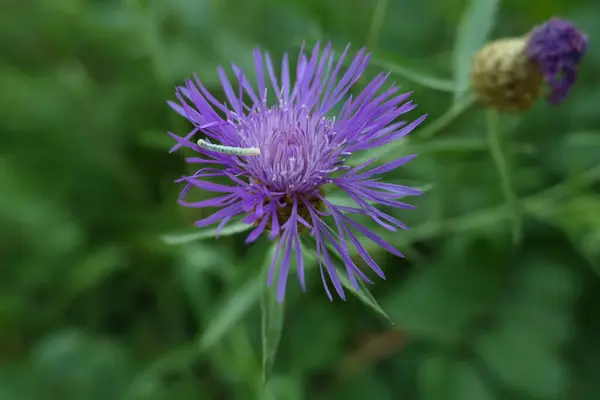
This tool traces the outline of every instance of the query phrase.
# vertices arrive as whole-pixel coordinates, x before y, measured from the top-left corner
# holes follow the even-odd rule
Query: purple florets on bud
[[[529,34],[526,51],[528,57],[539,69],[551,90],[546,97],[549,104],[558,105],[565,99],[571,87],[576,82],[578,65],[587,49],[588,39],[586,35],[580,31],[572,24],[564,20],[554,18],[541,25],[534,28]]]

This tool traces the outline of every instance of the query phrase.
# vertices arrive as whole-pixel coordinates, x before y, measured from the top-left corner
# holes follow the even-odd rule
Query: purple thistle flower
[[[255,225],[245,242],[253,242],[265,231],[271,239],[279,238],[267,278],[268,284],[272,284],[278,258],[282,253],[277,284],[277,299],[283,301],[288,275],[294,252],[301,286],[305,291],[305,282],[300,235],[308,231],[314,239],[323,283],[328,296],[333,301],[326,275],[339,296],[345,300],[345,294],[327,246],[334,247],[344,261],[349,280],[358,291],[358,279],[372,283],[350,258],[349,247],[354,246],[358,253],[376,274],[385,279],[383,272],[359,241],[359,237],[365,237],[401,258],[401,253],[364,225],[352,219],[351,215],[368,216],[383,228],[393,231],[407,228],[403,223],[376,208],[373,204],[397,208],[413,208],[397,199],[422,194],[417,189],[381,181],[380,175],[402,166],[415,157],[410,155],[368,170],[374,159],[353,168],[345,161],[355,152],[384,146],[405,136],[424,120],[425,115],[408,124],[395,119],[417,106],[407,99],[411,93],[399,94],[397,87],[392,86],[380,92],[389,74],[379,74],[358,96],[349,95],[336,118],[328,115],[341,102],[366,69],[369,57],[364,48],[357,54],[345,72],[340,71],[349,45],[336,63],[330,43],[321,52],[318,43],[309,58],[300,51],[295,82],[291,81],[287,54],[283,56],[280,78],[275,74],[273,62],[267,52],[264,56],[258,48],[254,52],[257,86],[253,87],[236,65],[231,65],[238,81],[238,91],[234,90],[223,69],[219,67],[219,75],[229,105],[222,104],[205,88],[197,77],[175,91],[180,104],[169,102],[170,106],[193,124],[194,129],[184,137],[169,133],[177,142],[171,152],[187,146],[205,157],[187,158],[186,162],[209,165],[177,181],[186,183],[179,200],[180,204],[187,207],[213,207],[218,211],[194,224],[200,227],[218,223],[218,232],[235,216],[244,216],[243,222]],[[218,153],[192,143],[192,138],[200,132],[225,146],[260,149],[260,155],[246,156]],[[352,207],[331,204],[324,196],[324,185],[336,185],[357,203]],[[217,193],[218,197],[193,203],[185,201],[184,197],[191,187]],[[216,184],[205,179],[213,177],[227,178],[231,185]],[[267,93],[272,90],[279,102],[271,107],[267,103]],[[244,102],[244,96],[252,102],[250,106]]]
[[[528,58],[537,65],[545,80],[551,86],[551,90],[547,97],[548,104],[558,105],[565,99],[571,87],[575,83],[577,76],[577,67],[587,49],[588,39],[586,35],[580,31],[572,24],[567,21],[556,18],[552,18],[545,23],[534,28],[529,35],[526,51]]]

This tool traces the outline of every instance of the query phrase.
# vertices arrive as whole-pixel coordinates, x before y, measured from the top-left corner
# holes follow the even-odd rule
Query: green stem
[[[515,244],[520,242],[522,235],[522,221],[520,207],[518,198],[515,193],[510,177],[508,162],[507,161],[502,148],[499,125],[499,114],[493,110],[486,111],[487,123],[487,134],[490,153],[498,174],[502,193],[512,210],[512,222],[513,240]]]

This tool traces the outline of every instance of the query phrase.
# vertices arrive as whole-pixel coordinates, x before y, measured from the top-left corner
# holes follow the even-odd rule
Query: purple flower
[[[580,31],[572,24],[564,20],[553,18],[532,30],[529,35],[526,51],[529,59],[536,64],[547,82],[551,86],[551,90],[547,97],[548,104],[558,105],[565,99],[571,87],[575,83],[577,76],[577,67],[587,49],[588,39],[586,35]]]
[[[392,86],[380,92],[389,74],[380,74],[359,94],[343,100],[367,67],[369,56],[363,48],[342,73],[342,63],[349,45],[336,63],[330,43],[321,52],[318,43],[309,58],[301,50],[296,68],[296,81],[291,81],[287,54],[283,57],[280,76],[275,75],[273,62],[267,52],[264,56],[258,48],[254,52],[257,86],[253,87],[236,65],[231,65],[238,82],[238,91],[234,90],[223,69],[219,68],[218,73],[229,104],[222,104],[205,88],[197,77],[175,91],[180,104],[169,102],[170,106],[193,124],[194,129],[184,137],[169,133],[178,143],[170,151],[185,147],[191,148],[204,157],[187,158],[188,163],[206,164],[193,175],[181,178],[177,182],[187,182],[178,201],[182,206],[199,208],[210,207],[217,209],[213,214],[194,223],[200,227],[218,223],[218,232],[235,216],[244,216],[243,222],[254,225],[246,241],[253,242],[264,232],[268,232],[271,239],[279,239],[268,275],[268,285],[272,284],[277,261],[281,257],[277,285],[277,299],[283,301],[291,261],[295,259],[301,286],[305,291],[305,282],[300,235],[306,233],[314,238],[323,283],[328,296],[332,299],[326,275],[342,300],[346,296],[327,247],[333,247],[344,261],[349,280],[358,290],[358,279],[372,283],[350,258],[349,247],[354,246],[367,265],[385,280],[383,273],[358,239],[364,237],[401,258],[401,253],[368,228],[353,219],[352,215],[369,217],[382,227],[391,231],[407,228],[403,223],[376,208],[373,204],[396,208],[413,208],[397,199],[421,194],[420,190],[396,184],[381,182],[381,175],[408,163],[415,155],[404,157],[375,168],[371,167],[375,159],[354,167],[345,163],[353,153],[387,145],[405,136],[424,120],[425,115],[410,123],[395,120],[401,115],[417,107],[408,98],[410,94],[399,94],[399,89]],[[198,146],[191,139],[199,133],[225,146],[241,148],[258,148],[261,154],[245,156],[218,153]],[[352,207],[332,204],[324,195],[326,185],[335,185],[357,203]],[[183,200],[191,187],[220,194],[213,198],[193,203]],[[269,91],[275,95],[278,104],[270,106],[267,101]],[[214,177],[229,180],[229,185],[208,181]],[[336,117],[330,115],[337,104],[342,106]]]

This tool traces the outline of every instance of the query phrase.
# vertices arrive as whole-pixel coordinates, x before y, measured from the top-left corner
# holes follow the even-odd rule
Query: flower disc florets
[[[351,260],[349,248],[353,246],[369,266],[383,279],[383,273],[366,251],[359,239],[365,237],[398,256],[403,255],[369,229],[349,217],[353,214],[369,217],[387,230],[407,229],[401,222],[376,208],[377,204],[399,208],[412,208],[397,200],[402,197],[421,194],[418,190],[395,184],[381,182],[379,175],[394,169],[409,161],[413,155],[368,170],[374,159],[354,167],[345,162],[355,152],[388,144],[408,134],[423,120],[424,116],[409,124],[395,119],[415,107],[395,86],[381,91],[388,75],[380,74],[355,97],[344,98],[366,69],[369,57],[363,48],[342,74],[343,61],[348,47],[336,63],[330,44],[320,53],[318,43],[309,59],[301,51],[296,70],[296,81],[291,82],[287,55],[283,58],[280,77],[276,75],[269,54],[264,63],[262,53],[257,49],[254,54],[257,86],[253,87],[237,66],[233,65],[239,89],[235,91],[222,69],[218,71],[229,105],[222,104],[205,88],[197,77],[176,91],[180,104],[170,102],[171,106],[195,126],[185,138],[169,133],[178,142],[171,151],[187,146],[206,157],[189,157],[188,162],[208,165],[194,174],[177,180],[186,183],[179,202],[186,207],[215,207],[218,211],[195,223],[199,227],[219,222],[218,231],[233,218],[240,215],[253,228],[246,241],[251,243],[266,231],[272,239],[279,239],[267,282],[272,282],[279,254],[281,258],[277,288],[278,298],[282,302],[293,252],[301,285],[305,288],[300,231],[310,232],[314,239],[326,293],[332,298],[326,279],[327,275],[340,297],[345,298],[340,279],[332,263],[329,247],[335,249],[344,261],[349,280],[357,288],[357,278],[370,283],[370,279]],[[325,185],[337,186],[357,204],[353,207],[332,204],[324,195]],[[222,194],[218,197],[193,203],[183,200],[191,187]],[[195,144],[191,139],[200,134],[226,147],[223,154]],[[235,149],[252,149],[251,155],[234,155]],[[276,95],[276,105],[268,105],[268,90]],[[335,117],[329,115],[337,104],[343,105]],[[212,182],[213,178],[229,180],[230,185]],[[270,81],[271,89],[267,89],[266,79]]]

